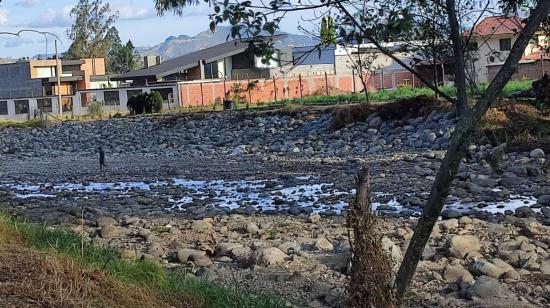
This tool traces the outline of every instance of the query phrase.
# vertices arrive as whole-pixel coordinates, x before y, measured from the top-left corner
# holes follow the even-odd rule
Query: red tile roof
[[[523,28],[523,20],[517,16],[511,17],[498,16],[494,17],[487,17],[479,23],[472,29],[473,35],[484,36],[488,36],[502,34],[512,34],[519,33]],[[469,35],[469,31],[466,31],[466,35]]]

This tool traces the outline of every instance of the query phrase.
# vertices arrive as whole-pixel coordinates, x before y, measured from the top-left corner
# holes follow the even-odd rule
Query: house
[[[100,77],[105,76],[105,62],[103,58],[97,58],[93,59],[67,60],[59,61],[61,65],[61,77],[60,88],[58,85],[57,70],[57,60],[31,60],[27,62],[0,64],[0,99],[26,98],[58,95],[58,87],[62,95],[73,95],[77,90],[84,89],[89,89],[100,87],[103,83]]]
[[[485,83],[491,81],[492,79],[506,60],[514,43],[523,27],[523,20],[519,17],[490,16],[484,19],[471,29],[464,34],[467,40],[469,40],[467,63],[467,75],[476,83]],[[542,72],[534,72],[533,69],[536,65],[531,64],[540,60],[540,49],[537,43],[531,42],[526,49],[519,63],[520,65],[518,72],[515,76],[523,76],[526,78],[537,78],[541,76]],[[521,69],[531,71],[525,74],[521,73]],[[542,42],[542,38],[536,35],[535,39]]]
[[[269,78],[274,74],[281,65],[277,53],[275,56],[277,59],[264,63],[261,58],[255,55],[249,51],[249,41],[233,40],[194,52],[177,57],[155,65],[150,66],[134,71],[115,76],[111,79],[131,84],[133,86],[139,86],[158,83],[218,79],[235,80],[241,80],[253,78]],[[283,36],[277,36],[275,39],[281,38]]]
[[[96,58],[92,59],[66,60],[32,60],[23,62],[0,64],[0,118],[30,118],[32,113],[40,111],[47,112],[53,112],[57,104],[57,96],[61,93],[63,110],[68,111],[72,109],[73,103],[73,97],[77,91],[104,87],[110,82],[105,79],[105,62],[103,58]],[[61,71],[60,81],[57,77],[57,71]],[[60,70],[57,66],[59,61]]]

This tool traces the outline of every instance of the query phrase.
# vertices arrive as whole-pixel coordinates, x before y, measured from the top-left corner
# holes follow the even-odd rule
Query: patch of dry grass
[[[491,143],[495,145],[507,143],[507,151],[529,151],[535,148],[542,148],[545,152],[550,151],[550,114],[527,103],[513,102],[505,102],[488,110],[482,122],[481,127],[482,136],[487,137]]]
[[[409,119],[413,119],[419,117],[426,117],[434,110],[442,110],[448,111],[452,110],[452,106],[449,103],[443,102],[434,97],[422,95],[421,96],[405,98],[394,101],[396,102],[381,105],[376,110],[381,118],[385,121],[393,121],[391,120],[405,121]]]
[[[365,121],[371,112],[371,109],[368,104],[361,103],[359,104],[352,104],[344,106],[337,108],[333,111],[331,129],[334,130],[338,130],[352,123]]]
[[[18,245],[2,244],[0,248],[0,299],[6,306],[21,307],[169,307],[199,307],[203,305],[188,298],[177,298],[164,296],[146,288],[137,285],[122,282],[100,270],[92,268],[85,268],[78,262],[70,258],[38,252]]]

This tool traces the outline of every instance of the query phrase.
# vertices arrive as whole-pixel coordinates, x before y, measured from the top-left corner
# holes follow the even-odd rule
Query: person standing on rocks
[[[101,145],[98,149],[99,155],[100,172],[104,170],[106,168],[105,159],[105,153]]]

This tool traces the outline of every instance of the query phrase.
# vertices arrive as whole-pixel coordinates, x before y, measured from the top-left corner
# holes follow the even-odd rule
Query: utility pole
[[[63,112],[62,108],[63,108],[62,102],[61,85],[61,81],[62,67],[61,62],[59,56],[57,44],[57,40],[55,40],[56,63],[56,73],[57,79],[58,95],[59,115],[62,116]]]

